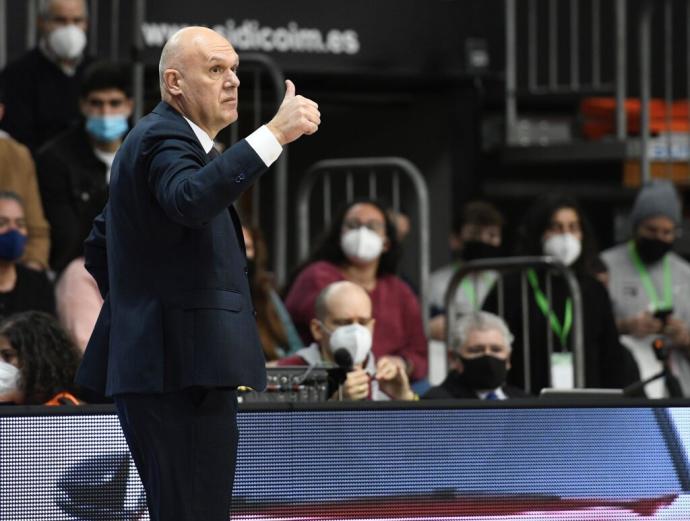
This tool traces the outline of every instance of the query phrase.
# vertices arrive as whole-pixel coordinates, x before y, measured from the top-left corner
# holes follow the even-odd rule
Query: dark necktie
[[[209,162],[221,155],[215,147],[215,146],[211,148],[211,150],[207,153],[207,157]]]
[[[493,391],[492,391],[488,393],[485,398],[487,400],[498,400],[499,398],[497,394]]]

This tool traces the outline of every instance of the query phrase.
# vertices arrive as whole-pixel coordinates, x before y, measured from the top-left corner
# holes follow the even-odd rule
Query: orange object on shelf
[[[597,140],[609,135],[615,134],[616,99],[607,97],[592,97],[583,99],[580,105],[580,112],[583,118],[582,133],[586,139]],[[673,102],[670,106],[670,118],[667,122],[668,109],[665,101],[655,97],[649,101],[650,115],[650,134],[656,134],[667,132],[690,132],[689,100],[680,100]],[[637,98],[627,98],[624,104],[628,134],[639,134],[641,129],[641,116],[642,102]]]

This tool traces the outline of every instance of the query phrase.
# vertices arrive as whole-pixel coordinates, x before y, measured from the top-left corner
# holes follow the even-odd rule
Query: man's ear
[[[448,364],[449,370],[454,370],[459,373],[462,373],[464,370],[464,366],[458,354],[454,351],[450,350],[448,353]]]
[[[182,94],[182,91],[180,85],[181,76],[177,70],[173,69],[166,69],[163,74],[164,82],[167,90],[170,94],[174,96]]]
[[[88,110],[88,105],[86,100],[80,97],[79,101],[79,105],[81,114],[85,117],[87,116]]]
[[[126,114],[127,118],[130,118],[133,112],[134,106],[134,101],[133,99],[128,97],[125,101],[125,107],[127,112]]]
[[[314,317],[310,322],[310,330],[315,341],[320,344],[324,337],[321,324],[319,320]]]
[[[453,233],[452,232],[449,236],[449,246],[452,252],[453,251],[458,251],[462,249],[463,243],[462,239],[461,239],[459,234]]]

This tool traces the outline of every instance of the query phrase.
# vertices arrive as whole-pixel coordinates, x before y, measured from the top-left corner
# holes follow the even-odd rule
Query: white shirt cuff
[[[268,168],[279,157],[282,152],[282,147],[271,131],[264,125],[245,138],[249,144],[259,156]]]

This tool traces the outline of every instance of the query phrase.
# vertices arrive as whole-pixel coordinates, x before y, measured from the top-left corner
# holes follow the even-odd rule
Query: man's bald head
[[[316,301],[315,308],[316,318],[322,322],[334,317],[339,318],[339,315],[344,314],[350,315],[353,314],[362,315],[370,317],[372,306],[370,297],[362,287],[349,281],[340,281],[329,285],[321,291]]]
[[[339,281],[329,285],[322,290],[317,298],[315,305],[315,316],[310,323],[310,329],[315,340],[319,345],[325,360],[332,360],[332,355],[329,348],[329,342],[330,336],[334,330],[340,327],[356,323],[366,327],[373,333],[374,325],[374,320],[372,316],[372,302],[367,292],[360,286],[348,281]]]
[[[38,17],[45,20],[49,20],[57,14],[61,14],[61,11],[65,9],[78,9],[82,13],[84,17],[88,16],[88,5],[86,0],[39,0],[37,7],[37,11]]]

